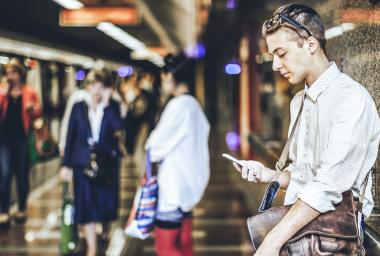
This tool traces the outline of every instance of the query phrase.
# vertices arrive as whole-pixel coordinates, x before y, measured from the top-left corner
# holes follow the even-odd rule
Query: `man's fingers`
[[[256,177],[255,176],[255,171],[252,169],[251,168],[248,172],[248,181],[253,182],[254,182]]]
[[[240,165],[239,165],[235,163],[233,163],[233,165],[238,172],[241,173],[242,170]]]
[[[241,171],[242,177],[243,179],[247,179],[248,175],[248,165],[247,164],[243,164],[242,169],[242,173]]]

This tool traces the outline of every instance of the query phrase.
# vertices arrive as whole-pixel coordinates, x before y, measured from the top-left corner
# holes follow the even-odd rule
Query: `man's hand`
[[[240,172],[241,172],[242,178],[252,182],[259,183],[268,183],[272,181],[275,175],[275,171],[265,167],[262,163],[255,161],[249,160],[251,161],[245,161],[241,160],[242,166],[241,168],[237,163],[233,163],[234,167]]]
[[[72,178],[73,173],[72,169],[64,166],[62,166],[59,172],[59,176],[62,181],[70,181]]]

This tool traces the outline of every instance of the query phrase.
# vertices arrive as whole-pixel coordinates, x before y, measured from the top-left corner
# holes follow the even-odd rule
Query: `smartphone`
[[[235,158],[228,154],[225,153],[221,155],[223,156],[223,157],[239,165],[240,166],[244,165],[240,162],[242,161]]]

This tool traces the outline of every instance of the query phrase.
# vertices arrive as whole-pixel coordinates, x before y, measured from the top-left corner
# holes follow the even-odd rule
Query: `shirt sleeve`
[[[304,187],[300,192],[298,198],[313,208],[322,213],[329,211],[334,210],[334,205],[342,201],[342,192],[346,191],[352,188],[355,181],[359,175],[363,165],[366,155],[368,146],[372,138],[372,135],[378,120],[377,121],[372,112],[370,103],[363,93],[351,93],[350,96],[346,97],[339,105],[333,120],[329,134],[329,139],[328,146],[322,152],[320,158],[320,164],[316,172],[316,176],[309,182]]]
[[[151,162],[158,162],[164,159],[167,155],[170,152],[183,140],[185,139],[188,132],[189,127],[191,127],[191,110],[178,104],[173,104],[173,101],[171,104],[169,103],[164,111],[160,120],[156,128],[152,132],[147,141],[145,145],[145,149],[150,151]]]

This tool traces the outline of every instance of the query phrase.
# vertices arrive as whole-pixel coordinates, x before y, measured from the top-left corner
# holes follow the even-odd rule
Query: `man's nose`
[[[282,66],[281,62],[279,60],[276,56],[274,56],[272,65],[272,69],[275,71],[279,71]]]

